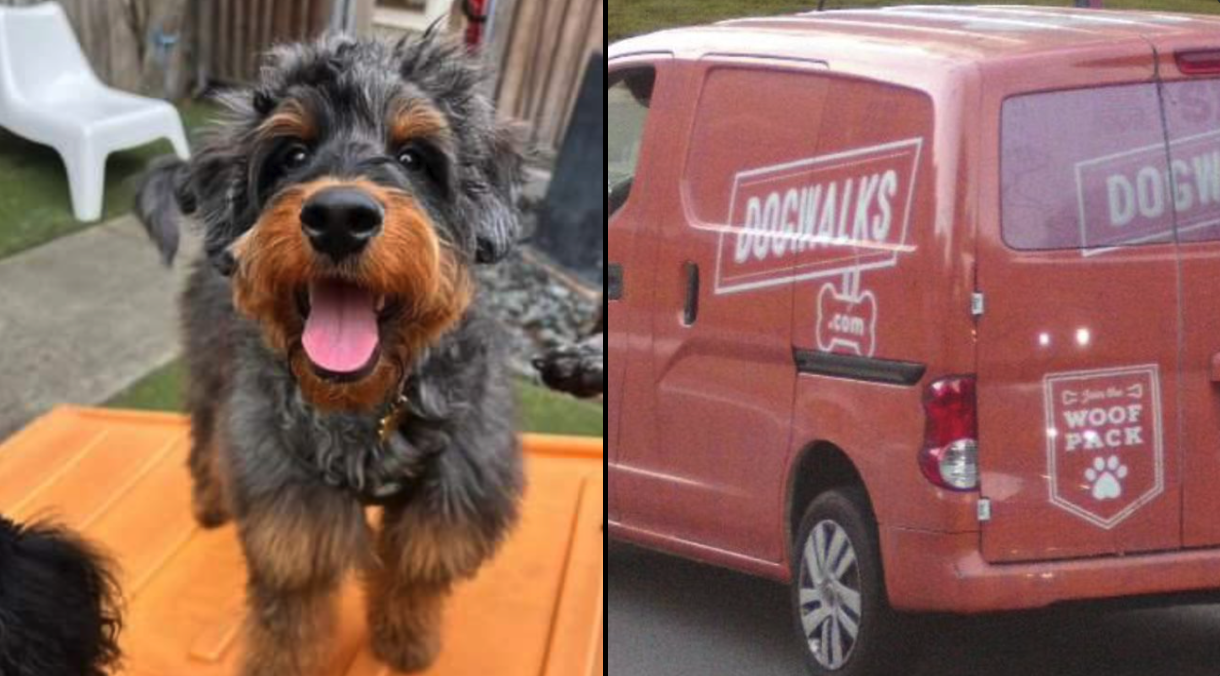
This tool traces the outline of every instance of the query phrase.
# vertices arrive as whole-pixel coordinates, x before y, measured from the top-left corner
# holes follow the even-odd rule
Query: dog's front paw
[[[405,673],[417,673],[426,670],[436,661],[441,649],[441,633],[439,627],[432,627],[409,634],[391,631],[385,626],[373,628],[372,645],[373,653],[380,661],[398,671]]]
[[[205,529],[214,529],[225,525],[232,519],[231,515],[217,491],[202,491],[196,490],[193,498],[192,509],[194,517],[198,524]]]

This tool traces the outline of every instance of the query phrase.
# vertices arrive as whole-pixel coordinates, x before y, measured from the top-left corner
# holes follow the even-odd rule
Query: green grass
[[[518,388],[521,399],[522,426],[524,431],[554,434],[568,434],[582,436],[604,436],[604,411],[603,407],[574,399],[537,386],[522,383]]]
[[[183,380],[185,373],[184,364],[180,361],[175,361],[150,373],[108,402],[107,407],[153,411],[181,412],[184,408],[183,390]]]
[[[556,434],[565,434],[585,436],[604,436],[603,407],[572,399],[532,385],[522,383],[519,387],[523,431]],[[108,407],[174,412],[183,410],[182,398],[184,370],[182,363],[177,361],[153,372],[107,403]]]
[[[0,129],[0,185],[5,186],[0,193],[0,259],[89,227],[94,224],[77,222],[73,216],[65,170],[59,157],[51,148],[29,142]],[[107,164],[103,221],[130,211],[138,178],[150,159],[173,152],[168,141],[161,141],[139,148],[112,154]],[[191,102],[179,107],[188,132],[200,126],[215,114],[215,108],[208,104]]]
[[[734,17],[771,15],[816,10],[817,0],[798,1],[788,0],[609,0],[609,33],[611,41],[634,35],[677,26],[701,24]],[[906,4],[1000,4],[1066,6],[1073,4],[1070,0],[956,0],[922,3],[918,0],[827,0],[826,9],[887,6]],[[1107,9],[1134,9],[1202,13],[1220,13],[1220,4],[1211,0],[1106,0],[1105,4]]]

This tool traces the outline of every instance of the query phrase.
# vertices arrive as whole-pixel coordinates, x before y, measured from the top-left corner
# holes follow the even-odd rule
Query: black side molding
[[[609,278],[607,286],[607,292],[608,300],[615,301],[621,300],[622,291],[623,273],[621,264],[611,264],[609,267]]]
[[[798,372],[804,374],[819,375],[868,382],[908,386],[913,386],[921,380],[926,371],[926,365],[922,364],[878,359],[829,353],[812,350],[794,349],[794,356]]]

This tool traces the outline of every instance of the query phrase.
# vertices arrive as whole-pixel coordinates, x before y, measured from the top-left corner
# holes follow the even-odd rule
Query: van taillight
[[[1180,51],[1175,54],[1177,64],[1180,71],[1187,75],[1203,75],[1220,73],[1220,50],[1193,50],[1191,51]]]
[[[924,406],[927,418],[925,442],[919,458],[920,467],[926,478],[936,486],[953,491],[973,491],[979,487],[977,432],[977,409],[976,382],[973,377],[952,377],[933,382],[925,391]]]

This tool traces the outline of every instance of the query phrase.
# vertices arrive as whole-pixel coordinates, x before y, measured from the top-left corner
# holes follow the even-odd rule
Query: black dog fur
[[[120,594],[106,558],[69,531],[47,523],[39,523],[22,527],[0,516],[0,673],[4,676],[102,676],[117,664],[120,656],[117,639],[122,624],[119,604]]]

